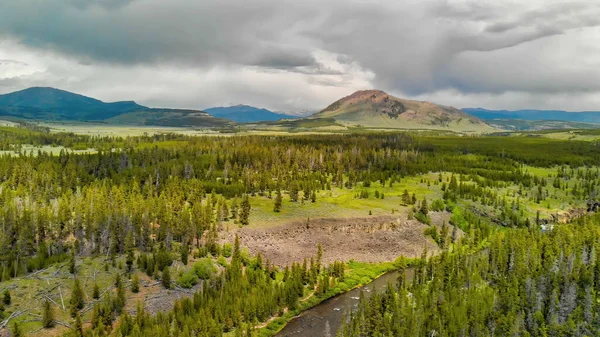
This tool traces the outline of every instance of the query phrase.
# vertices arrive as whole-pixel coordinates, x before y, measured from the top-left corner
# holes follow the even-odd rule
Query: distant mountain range
[[[164,109],[149,108],[130,101],[106,103],[96,99],[58,89],[45,87],[34,87],[0,96],[0,116],[4,116],[22,119],[53,121],[99,122],[138,125],[176,126],[213,127],[222,127],[229,126],[233,123],[228,120],[214,117],[200,110]]]
[[[333,119],[340,124],[373,128],[425,129],[433,129],[459,131],[490,131],[494,129],[481,120],[453,107],[443,106],[428,102],[400,99],[379,90],[363,90],[354,93],[335,102],[309,118],[316,119]]]
[[[498,129],[521,130],[551,128],[571,128],[600,127],[600,111],[578,112],[569,112],[557,110],[519,110],[515,111],[491,110],[480,108],[465,108],[461,110],[428,102],[400,99],[379,90],[362,90],[340,99],[318,112],[310,116],[302,117],[297,114],[291,115],[245,105],[211,108],[204,111],[199,110],[152,108],[140,105],[133,101],[124,101],[108,103],[89,97],[54,88],[42,87],[34,87],[0,96],[0,118],[11,119],[24,119],[44,121],[65,121],[92,122],[112,124],[193,127],[228,128],[240,123],[252,123],[258,127],[294,129],[341,128],[363,127],[367,128],[410,129],[430,129],[456,131],[490,132]]]
[[[216,107],[203,110],[212,116],[227,119],[240,123],[245,123],[267,121],[275,121],[283,119],[295,118],[299,117],[280,113],[273,112],[263,108],[258,108],[246,105],[235,105],[237,106],[223,107]]]
[[[600,123],[600,111],[593,111],[571,112],[559,110],[516,110],[512,111],[504,110],[490,110],[482,108],[463,108],[462,110],[469,114],[485,120],[512,120],[539,121],[560,121],[569,122],[592,123]]]

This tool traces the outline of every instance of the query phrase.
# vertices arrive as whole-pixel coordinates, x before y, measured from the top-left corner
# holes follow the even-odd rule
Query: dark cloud
[[[248,4],[212,0],[194,2],[179,0],[166,1],[158,0],[134,1],[72,1],[54,0],[38,1],[25,0],[21,1],[7,1],[0,13],[0,34],[20,39],[26,45],[39,48],[56,50],[64,53],[102,62],[131,64],[168,62],[206,67],[218,64],[228,64],[255,65],[282,69],[315,64],[309,48],[291,48],[285,44],[286,25],[290,25],[272,5],[265,1]]]
[[[176,84],[189,88],[202,81],[187,76],[205,77],[244,98],[260,97],[282,110],[286,106],[315,108],[342,92],[346,94],[360,86],[375,87],[402,95],[417,97],[449,97],[438,92],[471,95],[476,98],[513,92],[523,93],[516,96],[564,93],[570,95],[579,93],[589,99],[589,92],[600,92],[599,47],[600,4],[595,1],[515,0],[482,1],[476,0],[326,0],[259,0],[245,1],[211,0],[194,1],[188,0],[0,0],[0,38],[13,41],[44,61],[64,58],[68,61],[37,65],[34,70],[12,69],[25,84],[44,81],[92,90],[94,84],[105,85],[111,78],[93,81],[100,71],[114,70],[113,77],[133,84],[134,74],[142,67],[145,75],[151,71],[172,81],[176,77],[184,78]],[[147,75],[148,90],[166,94],[159,83],[150,85],[152,78]],[[300,97],[285,97],[303,84],[309,86]],[[233,85],[242,72],[245,77],[239,85]],[[191,91],[189,102],[201,96]],[[216,74],[233,78],[212,78]],[[76,68],[64,64],[74,61]],[[542,100],[527,98],[528,103]],[[214,94],[201,98],[208,101]],[[0,43],[0,59],[4,57]],[[173,93],[173,99],[183,99]],[[290,88],[282,89],[287,82]]]

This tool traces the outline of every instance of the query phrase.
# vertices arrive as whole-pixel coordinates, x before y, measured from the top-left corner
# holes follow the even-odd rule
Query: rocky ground
[[[242,246],[248,248],[251,254],[255,254],[259,252],[272,263],[282,266],[311,257],[316,256],[317,244],[321,244],[324,250],[323,262],[344,261],[353,260],[368,262],[375,262],[392,261],[401,255],[412,257],[420,256],[425,248],[430,252],[436,252],[439,248],[429,237],[424,236],[424,231],[428,226],[415,220],[409,220],[403,215],[398,216],[377,216],[362,218],[342,219],[338,218],[330,219],[317,219],[308,221],[298,221],[267,229],[247,228],[241,229],[237,232]],[[443,221],[448,222],[450,214],[443,212],[430,214],[433,224],[440,226]],[[232,240],[230,236],[226,239]]]

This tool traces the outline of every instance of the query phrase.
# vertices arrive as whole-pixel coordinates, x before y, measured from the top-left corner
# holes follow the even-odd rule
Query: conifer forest
[[[0,336],[264,337],[277,335],[294,317],[328,299],[369,283],[380,275],[394,271],[400,276],[381,292],[361,293],[354,308],[346,312],[338,330],[315,332],[315,336],[365,337],[370,336],[600,336],[600,215],[600,143],[532,135],[463,135],[440,132],[363,131],[311,134],[225,133],[196,136],[169,133],[133,136],[97,136],[50,132],[38,126],[0,127]]]

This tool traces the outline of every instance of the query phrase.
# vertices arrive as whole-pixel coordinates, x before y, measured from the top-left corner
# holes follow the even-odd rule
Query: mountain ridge
[[[497,110],[481,108],[461,108],[465,112],[485,120],[504,119],[535,121],[565,121],[572,122],[595,123],[600,123],[600,111],[576,111],[554,110],[523,109],[517,110]]]
[[[223,119],[214,117],[201,110],[185,109],[151,108],[138,104],[134,101],[104,102],[94,98],[51,87],[32,87],[10,93],[0,95],[0,116],[7,116],[20,119],[58,121],[104,122],[139,125],[174,126],[189,126],[212,127],[231,126],[233,122]]]

